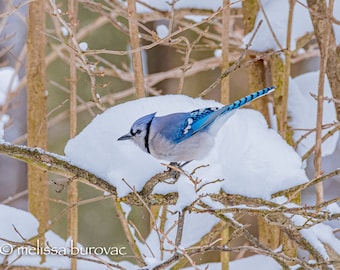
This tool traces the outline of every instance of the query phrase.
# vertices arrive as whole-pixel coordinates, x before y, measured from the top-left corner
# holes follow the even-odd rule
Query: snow
[[[158,26],[157,24],[156,29],[157,34],[161,39],[166,37],[169,33],[169,30],[167,26],[163,24],[159,25]]]
[[[223,1],[221,0],[212,0],[208,1],[204,0],[179,0],[175,5],[176,10],[177,9],[203,9],[216,11],[223,5]],[[171,6],[168,4],[172,2],[173,1],[163,0],[144,0],[144,1],[147,5],[151,6],[156,9],[163,11],[171,11]],[[153,11],[140,3],[137,3],[136,8],[137,6],[137,12],[140,13],[147,13]],[[241,1],[235,1],[230,1],[231,3],[231,8],[240,8],[241,6]]]
[[[340,15],[339,17],[340,11],[340,2],[338,1],[334,1],[333,14],[333,15],[335,19],[340,20]],[[339,46],[340,42],[340,25],[333,23],[333,27],[335,38],[336,36],[336,41]]]
[[[325,206],[325,210],[331,213],[332,214],[340,214],[340,207],[337,203],[333,203],[331,204],[326,207]]]
[[[69,34],[68,29],[65,27],[63,26],[60,28],[62,33],[64,37],[67,37]]]
[[[333,153],[328,155],[324,155],[322,159],[322,170],[324,174],[327,174],[339,169],[339,162],[338,162],[340,154],[340,140],[339,137],[335,149]],[[330,199],[338,196],[338,190],[340,182],[340,175],[335,175],[329,179],[325,182],[323,184],[326,190],[325,199],[328,198]],[[307,175],[311,180],[314,176],[314,169],[313,158],[314,156],[313,153],[307,161],[307,165],[306,172]]]
[[[88,49],[88,44],[85,42],[81,42],[79,45],[80,49],[84,52]]]
[[[311,129],[316,128],[317,106],[317,102],[314,97],[311,96],[310,93],[317,95],[318,88],[319,72],[315,72],[305,73],[290,80],[289,86],[288,107],[289,114],[291,117],[290,124],[294,131],[293,138],[295,142],[297,141]],[[329,124],[337,121],[335,108],[333,102],[324,101],[323,124]],[[297,152],[302,156],[315,144],[315,132],[312,132],[298,144]],[[337,132],[322,144],[322,155],[330,155],[335,149],[339,134]],[[333,97],[327,77],[325,75],[324,96],[331,98]],[[333,127],[323,130],[322,135],[325,135]],[[308,129],[306,130],[295,130],[297,129]]]
[[[1,113],[1,108],[5,103],[7,99],[7,96],[8,92],[12,92],[15,91],[19,84],[19,80],[17,74],[17,72],[11,67],[4,67],[0,68],[0,82],[1,80],[0,89],[0,142],[3,142],[4,132],[4,126],[9,120],[9,116]]]
[[[286,38],[288,21],[289,5],[289,1],[274,1],[266,0],[261,2],[268,18],[269,23],[282,48],[286,48]],[[293,51],[296,47],[296,42],[298,38],[309,32],[313,32],[313,28],[308,9],[299,4],[295,4],[293,16],[293,21],[291,41],[290,47]],[[259,30],[252,43],[251,50],[266,51],[270,49],[278,50],[280,47],[275,40],[268,24],[262,11],[260,10],[257,15],[255,25],[257,25],[261,19],[263,22]],[[247,45],[255,30],[254,30],[244,37],[243,43]],[[300,1],[306,5],[305,0]]]
[[[70,259],[64,255],[69,253],[69,249],[72,239],[64,240],[51,231],[45,232],[45,238],[48,243],[48,248],[43,249],[43,244],[37,241],[35,244],[38,249],[20,246],[15,249],[12,245],[5,241],[0,240],[0,261],[3,261],[8,254],[8,262],[18,266],[36,266],[54,268],[64,268],[68,269],[70,265]],[[174,249],[174,245],[177,229],[177,219],[176,206],[168,206],[165,225],[163,230],[164,234],[159,235],[160,220],[155,221],[157,225],[142,244],[136,237],[136,242],[141,252],[145,257],[145,261],[148,267],[154,266],[169,258],[173,253],[169,251]],[[8,206],[4,205],[0,205],[0,237],[15,242],[24,242],[22,238],[29,239],[38,234],[38,222],[31,213]],[[209,214],[204,214],[186,213],[183,231],[182,243],[179,247],[178,252],[194,244],[211,231],[211,228],[219,222],[220,220]],[[325,259],[329,259],[324,245],[327,244],[337,252],[340,253],[340,241],[335,238],[331,227],[324,224],[316,224],[307,229],[302,229],[301,234],[306,240],[310,242]],[[262,255],[255,255],[230,262],[230,269],[259,269],[270,270],[281,269],[279,264],[272,258]],[[78,244],[74,250],[80,257],[94,259],[99,259],[108,263],[115,263],[106,256],[102,255],[104,248],[99,247],[92,252],[95,256],[90,255],[86,252],[92,248]],[[107,269],[106,265],[82,260],[78,260],[77,264],[79,269]],[[199,269],[220,269],[221,263],[207,263],[202,265],[198,265]],[[297,226],[301,226],[306,223],[306,219],[298,215],[292,215],[291,219]],[[139,267],[123,260],[119,265],[128,269],[140,269]],[[34,254],[46,254],[46,262],[40,265],[40,256]],[[161,248],[160,236],[164,241]],[[193,269],[191,266],[184,269]],[[53,254],[50,252],[58,252]]]
[[[0,89],[0,107],[2,104],[3,106],[6,101],[8,91],[14,91],[17,87],[19,83],[19,80],[16,71],[11,67],[2,67],[4,68],[0,68],[0,82],[1,80]]]
[[[177,229],[178,213],[176,213],[176,207],[171,205],[167,207],[166,221],[163,230],[166,234],[160,236],[165,238],[163,244],[159,238],[160,219],[156,220],[157,228],[154,228],[148,236],[144,243],[137,241],[138,246],[142,254],[144,254],[147,258],[151,258],[149,267],[151,267],[153,263],[159,263],[161,257],[164,261],[171,256],[173,256],[173,252],[169,252],[175,248],[174,244],[175,242]],[[210,232],[213,226],[219,222],[219,219],[209,214],[186,213],[184,218],[185,222],[184,223],[182,239],[180,249],[184,249],[193,245],[200,241],[202,237]],[[151,246],[152,253],[150,250]]]
[[[267,256],[261,255],[255,255],[253,256],[234,261],[233,260],[230,264],[229,270],[247,269],[251,269],[272,270],[278,270],[283,268],[274,260],[274,259]]]
[[[222,55],[222,50],[220,49],[214,51],[214,56],[220,58]]]
[[[335,237],[333,233],[333,229],[329,226],[321,223],[313,226],[307,229],[303,229],[301,230],[301,234],[321,255],[325,260],[330,259],[328,255],[325,247],[324,244],[327,244],[332,248],[339,254],[340,254],[340,241]]]
[[[196,186],[183,175],[179,179],[176,184],[161,183],[155,188],[156,193],[168,193],[172,191],[179,192],[178,208],[181,208],[190,203],[201,194],[212,193],[218,193],[221,188],[228,193],[238,194],[253,197],[269,198],[272,193],[307,181],[300,159],[291,147],[287,145],[275,131],[268,128],[263,116],[257,111],[246,109],[241,109],[232,116],[220,130],[216,137],[215,144],[210,153],[202,161],[193,161],[183,168],[190,174],[195,168],[204,165],[210,165],[197,169],[193,177],[201,182]],[[144,115],[156,112],[158,116],[174,112],[189,111],[199,108],[221,106],[218,102],[191,98],[186,96],[178,95],[167,95],[140,99],[128,102],[111,108],[95,118],[79,135],[68,142],[65,149],[65,154],[73,164],[86,169],[116,186],[119,196],[123,196],[132,191],[122,180],[123,178],[130,186],[140,190],[151,177],[167,168],[150,155],[142,151],[130,141],[121,142],[116,139],[128,131],[135,120]],[[216,182],[217,178],[222,181]],[[197,192],[198,187],[202,188]]]
[[[283,268],[274,260],[274,259],[267,256],[261,255],[256,255],[248,257],[237,260],[231,261],[229,265],[229,270],[251,269],[272,270],[279,270]],[[221,263],[209,263],[205,264],[199,265],[199,269],[218,270],[222,269],[221,268]],[[183,269],[184,270],[188,270],[195,269],[192,267],[188,267]]]
[[[0,120],[0,143],[4,142],[4,122],[2,121],[2,117]]]
[[[203,20],[208,18],[208,16],[200,15],[192,15],[188,14],[190,15],[185,15],[184,18],[188,20],[190,20],[196,23],[201,22]]]
[[[261,19],[263,22],[252,43],[251,49],[258,51],[266,51],[271,49],[276,50],[287,47],[286,40],[289,9],[289,1],[280,1],[262,0],[261,2],[266,15],[268,19],[268,23],[265,17],[264,13],[260,10],[257,15],[255,25],[256,26]],[[296,49],[296,41],[301,37],[306,34],[314,31],[309,12],[305,6],[307,5],[305,0],[301,0],[301,5],[298,1],[294,6],[292,25],[291,42],[290,46],[292,51]],[[334,33],[338,44],[340,43],[340,26],[336,24],[333,24]],[[336,19],[338,14],[340,14],[340,2],[335,0],[333,14]],[[243,39],[243,44],[247,44],[253,35],[255,28]],[[276,42],[273,33],[274,33],[279,43]]]

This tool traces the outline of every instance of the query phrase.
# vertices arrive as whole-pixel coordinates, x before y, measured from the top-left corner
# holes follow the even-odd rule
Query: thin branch
[[[6,199],[2,201],[0,201],[0,204],[8,204],[27,195],[28,194],[28,190],[26,190],[28,189],[24,190],[15,194],[15,195],[10,196]]]
[[[147,265],[146,264],[142,256],[134,238],[134,235],[132,234],[130,229],[128,225],[129,223],[126,216],[120,203],[115,200],[114,203],[116,213],[121,224],[126,238],[129,245],[140,267],[144,267]]]
[[[266,11],[265,11],[263,6],[261,0],[257,0],[260,8],[264,16],[265,20],[272,35],[276,43],[280,49],[281,50],[283,50],[283,48],[275,33],[273,28],[272,27],[268,17]],[[288,45],[287,43],[286,46]]]
[[[222,72],[218,79],[215,81],[206,89],[199,95],[199,97],[203,97],[205,96],[213,90],[224,78],[228,76],[233,72],[240,68],[241,66],[241,62],[245,56],[249,48],[252,44],[253,40],[255,37],[263,21],[260,21],[256,27],[254,32],[248,43],[246,45],[244,50],[237,61],[229,68]]]
[[[281,196],[287,196],[288,193],[292,198],[296,196],[299,192],[305,189],[318,183],[326,180],[332,177],[340,174],[340,169],[336,169],[336,170],[328,174],[317,177],[310,181],[306,183],[295,186],[281,191],[276,192],[270,197],[275,198]]]
[[[185,212],[183,209],[183,211],[178,213],[179,217],[178,215],[177,231],[176,235],[175,244],[176,246],[180,246],[181,244],[183,233],[185,217]]]
[[[323,112],[323,108],[324,100],[323,102],[324,90],[324,85],[327,65],[328,57],[328,50],[332,28],[327,18],[325,19],[321,19],[318,24],[321,29],[320,29],[323,33],[323,38],[319,45],[320,49],[320,66],[318,88],[317,113],[316,124],[316,131],[315,140],[316,140],[314,153],[314,165],[315,171],[314,176],[317,177],[322,174],[322,147],[321,149],[322,141],[322,130]],[[322,182],[316,184],[316,204],[322,203],[324,199],[324,193],[323,186]],[[332,15],[332,10],[328,10],[327,13]]]
[[[79,60],[80,68],[82,68],[88,75],[90,79],[90,89],[92,96],[93,101],[99,109],[103,111],[106,109],[105,107],[100,100],[96,90],[96,80],[95,75],[93,71],[93,65],[89,64],[84,52],[82,52],[82,51],[77,40],[77,38],[75,34],[70,26],[63,18],[60,13],[58,8],[53,0],[49,0],[49,2],[53,10],[53,14],[58,20],[61,24],[68,31],[70,38],[70,44],[73,46],[68,48],[74,50],[77,57],[77,60]]]

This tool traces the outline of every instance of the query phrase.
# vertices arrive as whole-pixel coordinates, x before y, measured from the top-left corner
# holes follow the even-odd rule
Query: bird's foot
[[[173,184],[179,179],[181,172],[181,170],[180,163],[176,162],[170,162],[168,166],[168,171],[169,171],[171,176],[174,181],[172,181],[172,185]]]
[[[183,162],[182,164],[178,162],[170,162],[168,166],[171,177],[175,180],[174,181],[170,183],[174,184],[179,179],[180,175],[183,171],[183,169],[182,168],[190,162],[192,161],[185,161],[187,162]]]

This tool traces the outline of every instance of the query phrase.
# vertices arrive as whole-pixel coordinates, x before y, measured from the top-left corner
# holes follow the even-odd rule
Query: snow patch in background
[[[176,10],[177,9],[201,9],[217,11],[219,8],[223,6],[223,1],[221,0],[209,0],[211,1],[203,0],[179,0],[175,5]],[[171,1],[165,0],[145,0],[144,2],[148,5],[156,9],[163,11],[171,11],[171,5],[168,4],[172,2]],[[149,8],[139,3],[138,2],[136,6],[138,14],[139,13],[148,13],[154,11]],[[241,1],[233,0],[235,1],[230,1],[231,3],[230,7],[233,8],[241,8],[242,4],[241,5]],[[122,3],[127,5],[126,1],[122,1]]]
[[[16,70],[11,67],[2,67],[0,70],[0,110],[5,103],[7,99],[7,96],[8,92],[12,92],[15,91],[19,84],[19,80]],[[1,114],[1,109],[0,112],[0,143],[4,141],[4,126],[9,120],[9,116],[6,114]]]
[[[229,264],[229,270],[240,270],[242,269],[247,270],[251,269],[272,270],[281,270],[282,268],[274,259],[268,256],[260,255],[252,255],[254,256],[247,257],[240,259],[232,261]],[[209,263],[200,265],[199,266],[200,269],[216,270],[222,270],[221,266],[222,267],[221,263]],[[183,270],[191,270],[196,269],[193,267],[186,267],[188,268],[183,268]]]
[[[3,123],[2,119],[0,119],[0,143],[4,142],[4,121]]]
[[[266,51],[271,49],[276,50],[280,49],[280,47],[275,40],[271,31],[273,30],[277,39],[279,42],[282,48],[286,48],[286,38],[288,21],[289,5],[289,1],[275,1],[263,0],[261,1],[267,17],[270,24],[270,28],[266,20],[264,14],[260,9],[256,18],[255,27],[262,19],[263,22],[256,35],[252,43],[251,49],[258,51]],[[308,32],[312,32],[313,28],[309,13],[307,9],[296,3],[294,10],[291,43],[291,49],[294,50],[296,45],[296,39]],[[244,37],[243,42],[245,45],[249,42],[255,31],[254,29]],[[300,1],[305,3],[305,0]]]
[[[255,25],[257,25],[261,19],[263,22],[256,35],[252,43],[251,49],[257,51],[261,51],[263,52],[271,49],[276,50],[287,47],[286,42],[288,20],[289,8],[289,1],[282,1],[262,0],[261,2],[269,22],[270,28],[268,24],[263,12],[260,9],[257,15]],[[301,0],[301,5],[298,1],[294,6],[292,31],[290,48],[291,46],[291,50],[296,50],[296,43],[299,38],[306,34],[314,31],[309,12],[305,6],[307,5],[305,0]],[[333,23],[333,28],[338,45],[340,42],[340,26]],[[337,14],[340,14],[340,1],[335,1],[333,13],[335,18]],[[247,44],[253,35],[255,30],[254,28],[251,32],[244,37],[243,43]],[[281,46],[275,41],[272,30]]]
[[[5,104],[4,103],[6,102],[7,94],[10,91],[14,91],[17,87],[19,84],[19,80],[16,71],[11,67],[2,67],[4,68],[0,68],[0,106]]]
[[[318,89],[319,71],[313,72],[305,73],[290,80],[289,84],[288,107],[290,118],[290,126],[294,129],[293,140],[296,142],[311,129],[316,128],[317,106],[317,102],[314,97],[312,97],[310,93],[317,95]],[[333,102],[324,101],[323,124],[329,124],[337,121],[335,108]],[[312,132],[298,144],[297,152],[302,156],[315,144],[315,132]],[[322,143],[322,152],[323,156],[333,153],[339,136],[338,132]],[[333,98],[327,76],[325,76],[324,95],[326,97]],[[332,129],[333,127],[322,130],[322,136]],[[304,130],[298,130],[300,129],[306,129]]]
[[[84,53],[88,48],[88,44],[86,42],[82,42],[80,44],[79,42],[79,47]]]
[[[167,26],[163,24],[158,25],[156,26],[156,30],[157,34],[161,39],[166,37],[169,33],[169,30]]]

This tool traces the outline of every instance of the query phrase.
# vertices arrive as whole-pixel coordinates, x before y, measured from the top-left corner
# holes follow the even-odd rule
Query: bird
[[[130,131],[126,134],[118,138],[118,141],[131,140],[142,150],[159,160],[164,160],[173,163],[185,162],[187,163],[193,160],[200,160],[206,156],[214,146],[215,136],[224,123],[242,106],[275,90],[275,86],[271,86],[257,91],[238,100],[228,105],[220,107],[212,107],[197,109],[190,112],[179,112],[157,117],[155,112],[144,116],[136,120],[132,125]]]

